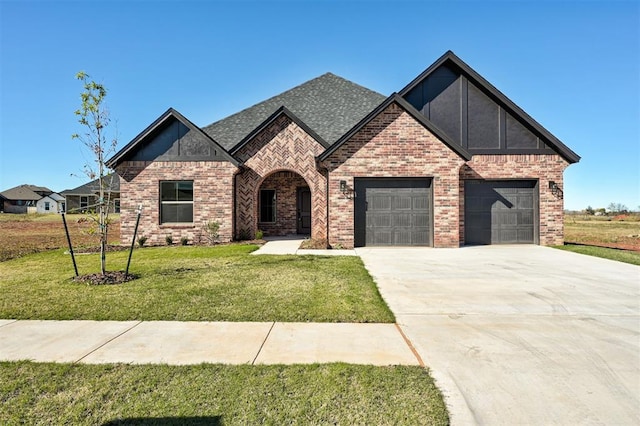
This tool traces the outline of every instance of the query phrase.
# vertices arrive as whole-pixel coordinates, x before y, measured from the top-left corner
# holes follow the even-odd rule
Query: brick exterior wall
[[[311,237],[317,239],[326,239],[326,180],[323,174],[316,168],[315,157],[324,151],[324,147],[309,135],[286,115],[281,115],[252,139],[237,152],[235,157],[245,164],[237,179],[237,191],[236,228],[238,232],[244,231],[252,236],[258,228],[258,204],[259,190],[265,180],[274,173],[285,171],[297,173],[305,181],[311,192],[312,204],[311,208],[312,222]]]
[[[460,197],[460,243],[464,245],[464,180],[469,179],[530,179],[539,181],[539,227],[540,245],[560,245],[564,243],[563,230],[563,199],[554,196],[548,186],[548,181],[554,181],[563,189],[563,172],[569,164],[559,155],[512,155],[475,155],[460,171],[460,181],[459,185]]]
[[[267,236],[295,234],[297,231],[298,220],[297,213],[297,189],[303,187],[307,187],[307,183],[301,176],[296,173],[290,172],[279,172],[272,174],[263,181],[260,189],[274,189],[276,192],[276,221],[272,223],[266,223],[258,221],[258,226]]]
[[[433,177],[433,195],[434,247],[458,247],[460,240],[459,211],[460,207],[459,186],[460,167],[466,162],[401,108],[395,102],[379,114],[325,160],[324,164],[329,171],[329,244],[334,245],[339,244],[345,247],[354,247],[354,200],[348,198],[340,192],[339,185],[340,180],[345,180],[348,186],[353,188],[355,177]]]
[[[179,242],[182,237],[187,237],[192,242],[204,238],[203,226],[209,221],[220,221],[220,241],[230,241],[233,236],[233,180],[237,167],[228,162],[197,161],[189,162],[153,162],[129,161],[117,166],[117,172],[120,176],[121,200],[121,240],[123,244],[130,244],[135,226],[137,205],[141,203],[143,207],[138,234],[146,236],[149,245],[165,244],[165,236],[172,235],[174,243]],[[168,180],[193,180],[194,201],[193,212],[193,224],[160,224],[160,202],[159,195],[160,181]]]

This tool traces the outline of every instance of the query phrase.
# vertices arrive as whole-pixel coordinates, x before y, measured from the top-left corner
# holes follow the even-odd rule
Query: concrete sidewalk
[[[293,364],[341,362],[378,365],[420,365],[421,363],[397,326],[393,324],[317,323],[248,322],[241,323],[225,322],[122,321],[70,321],[0,320],[0,361],[32,360],[40,362],[160,364],[180,365],[206,363],[245,364]]]
[[[355,250],[343,250],[329,249],[325,250],[319,249],[300,249],[300,246],[305,239],[297,235],[291,235],[293,236],[271,237],[264,238],[268,242],[252,253],[254,255],[288,255],[313,255],[336,256],[356,256]]]

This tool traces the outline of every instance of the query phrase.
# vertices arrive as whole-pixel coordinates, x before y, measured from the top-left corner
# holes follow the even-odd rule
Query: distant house
[[[65,209],[65,202],[63,197],[46,187],[24,184],[7,190],[0,193],[2,197],[2,211],[9,213],[57,213]]]
[[[98,179],[97,179],[73,189],[64,190],[60,194],[66,199],[66,208],[69,213],[84,212],[91,210],[95,210],[99,200],[99,192],[100,188]],[[105,200],[110,203],[110,212],[120,213],[120,182],[117,175],[109,175],[104,178],[105,192]]]

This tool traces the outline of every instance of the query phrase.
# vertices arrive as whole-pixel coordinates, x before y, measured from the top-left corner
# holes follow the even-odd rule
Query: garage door
[[[465,183],[465,244],[497,244],[538,243],[537,231],[538,203],[537,181],[495,181],[469,180]]]
[[[383,178],[379,179],[355,179],[355,246],[427,246],[432,245],[431,219],[432,203],[431,179],[408,179]]]

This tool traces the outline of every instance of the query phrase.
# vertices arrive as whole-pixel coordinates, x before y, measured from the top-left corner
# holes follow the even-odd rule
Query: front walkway
[[[251,254],[256,255],[261,255],[265,254],[272,255],[302,255],[349,256],[355,256],[356,254],[354,250],[341,250],[329,249],[325,250],[311,249],[300,249],[300,245],[306,239],[298,235],[290,235],[292,236],[274,237],[267,237],[264,239],[268,242],[265,244],[256,251]]]
[[[357,364],[388,365],[421,365],[419,361],[396,324],[247,322],[245,322],[105,321],[74,321],[0,320],[0,361],[32,360],[38,362],[54,362],[100,364],[105,363],[162,364],[180,365],[206,363],[245,364],[297,364],[343,362]]]

